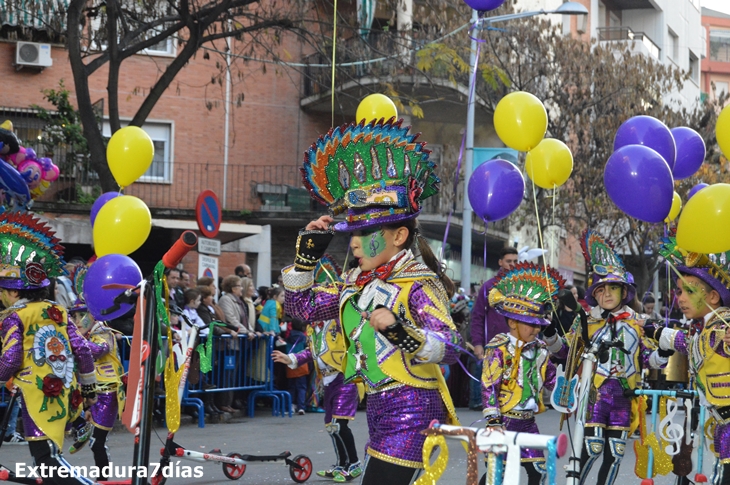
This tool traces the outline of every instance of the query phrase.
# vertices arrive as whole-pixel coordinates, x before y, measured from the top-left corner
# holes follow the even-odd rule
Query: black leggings
[[[386,462],[368,455],[366,459],[366,465],[360,485],[382,485],[386,483],[389,485],[410,485],[422,470],[419,469],[406,467]]]
[[[48,468],[53,469],[53,478],[50,477],[50,472],[47,468],[46,473],[47,478],[43,478],[43,484],[70,485],[90,484],[94,482],[84,478],[78,478],[68,477],[62,478],[58,476],[57,469],[62,468],[71,469],[69,464],[60,454],[54,443],[50,440],[42,440],[38,441],[28,441],[30,453],[33,457],[35,466],[40,466],[43,464]]]
[[[339,426],[339,432],[331,435],[335,445],[338,458],[338,466],[346,467],[359,461],[353,433],[349,427],[349,420],[345,419],[337,419],[336,421]]]
[[[109,466],[109,457],[108,450],[106,446],[106,442],[109,431],[95,426],[93,432],[91,439],[90,447],[94,457],[95,465],[102,471],[104,467]],[[109,479],[112,477],[104,477]]]

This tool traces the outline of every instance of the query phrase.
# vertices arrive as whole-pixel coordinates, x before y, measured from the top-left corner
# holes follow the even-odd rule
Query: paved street
[[[288,418],[273,417],[264,410],[260,410],[255,418],[238,418],[227,423],[209,424],[203,429],[188,425],[182,426],[177,436],[178,443],[196,451],[206,451],[219,447],[224,453],[237,452],[244,454],[276,454],[287,449],[294,455],[305,454],[311,457],[315,471],[327,467],[333,461],[333,451],[330,439],[324,430],[322,414],[310,414]],[[250,485],[292,484],[288,469],[278,465],[249,465],[240,483]],[[457,442],[450,442],[450,459],[446,473],[438,483],[445,485],[461,485],[465,483],[466,463],[465,452]],[[202,465],[203,478],[169,478],[167,484],[222,484],[230,482],[223,474],[221,466],[214,463],[200,464],[181,460],[180,465]],[[118,431],[111,434],[110,445],[112,459],[115,464],[129,465],[132,461],[133,439],[126,431]],[[27,446],[3,446],[0,450],[0,464],[11,466],[17,462],[28,463],[30,459]],[[633,442],[630,442],[617,484],[639,483],[633,472],[634,463]],[[539,427],[545,434],[556,433],[559,421],[557,412],[551,410],[537,417]],[[353,426],[358,448],[364,447],[367,435],[365,412],[359,412]],[[93,465],[92,454],[87,448],[75,455],[64,455],[74,465]],[[159,429],[159,438],[153,434],[151,462],[159,461],[159,450],[166,433],[165,429]],[[459,415],[463,424],[469,424],[480,418],[480,413],[459,408]],[[674,483],[674,475],[654,478],[657,485]],[[561,459],[558,469],[558,484],[564,483],[565,477],[562,466],[568,461]],[[705,458],[705,474],[711,474],[710,460]],[[313,475],[309,483],[326,483]],[[595,483],[595,474],[587,483]],[[521,482],[526,484],[526,474]],[[679,415],[675,422],[681,422]],[[70,445],[67,439],[66,448]]]

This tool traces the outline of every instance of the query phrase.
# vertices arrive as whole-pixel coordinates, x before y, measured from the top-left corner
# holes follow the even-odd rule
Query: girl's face
[[[612,311],[619,307],[625,295],[625,289],[623,285],[618,283],[607,283],[595,288],[593,292],[593,296],[602,309]]]
[[[201,297],[202,296],[198,295],[195,300],[188,302],[188,304],[187,306],[192,309],[196,309],[200,306],[201,302]]]
[[[710,310],[709,301],[712,291],[708,292],[703,281],[695,276],[685,275],[677,281],[678,287],[676,291],[678,305],[686,319],[695,319],[704,317]]]
[[[542,329],[541,325],[534,325],[511,319],[509,319],[508,322],[510,328],[510,332],[514,337],[527,343],[533,342],[535,340]]]
[[[246,291],[245,297],[250,298],[254,295],[256,290],[255,289],[253,285],[249,285]]]
[[[210,295],[201,301],[206,306],[211,306],[213,303],[213,295]]]
[[[276,300],[279,303],[283,305],[285,300],[285,292],[282,292],[277,295]]]
[[[404,228],[392,229],[385,229],[381,227],[375,227],[353,232],[351,238],[350,247],[362,271],[368,271],[388,262],[394,256],[403,249],[408,234],[408,230]]]

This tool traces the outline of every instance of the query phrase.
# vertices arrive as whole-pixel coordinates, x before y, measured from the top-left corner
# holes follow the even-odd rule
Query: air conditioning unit
[[[16,66],[19,67],[25,66],[40,67],[48,67],[52,66],[51,46],[52,45],[32,42],[17,42],[16,49]]]

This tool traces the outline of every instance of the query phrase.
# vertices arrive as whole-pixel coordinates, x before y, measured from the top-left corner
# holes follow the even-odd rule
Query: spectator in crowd
[[[253,282],[250,278],[241,278],[242,289],[243,315],[242,325],[247,328],[246,329],[250,340],[257,335],[256,328],[256,322],[257,318],[254,301],[252,299],[256,291]],[[259,332],[258,335],[262,335]]]
[[[203,320],[199,315],[197,311],[201,303],[201,294],[198,289],[192,288],[194,289],[186,289],[184,293],[185,305],[183,309],[183,313],[192,325],[198,326],[198,335],[201,337],[205,337],[208,335],[209,329]]]
[[[497,280],[497,275],[484,283],[478,293],[472,309],[470,328],[471,342],[474,348],[474,353],[478,360],[475,375],[481,375],[484,356],[484,346],[497,334],[511,332],[505,318],[494,310],[489,304],[488,295]],[[500,251],[498,263],[500,272],[511,270],[516,264],[518,260],[518,250],[513,247],[505,247]],[[470,409],[482,409],[481,388],[481,383],[473,382],[471,388]]]
[[[246,317],[244,308],[244,304],[241,298],[243,289],[241,279],[235,275],[229,275],[223,279],[221,286],[223,294],[219,300],[219,304],[226,318],[225,322],[231,326],[238,329],[238,335],[244,335],[250,338],[247,325],[243,323]],[[233,391],[218,392],[219,396],[218,408],[226,412],[234,412],[237,410],[231,406],[233,399]],[[230,350],[240,351],[240,343],[238,338],[232,338],[227,344]],[[231,384],[235,374],[235,370],[224,371],[224,379],[227,387]]]
[[[643,313],[647,315],[650,319],[654,319],[661,320],[662,318],[659,312],[657,312],[655,307],[656,303],[655,299],[652,295],[648,294],[644,299],[643,304]]]
[[[240,277],[241,278],[252,278],[252,272],[250,267],[246,264],[242,264],[242,265],[237,266],[234,271],[235,275]]]
[[[581,305],[586,313],[590,313],[591,309],[590,305],[589,305],[585,299],[585,295],[586,291],[584,287],[580,286],[574,286],[574,289],[570,291],[572,291],[574,296]]]
[[[215,302],[215,298],[217,294],[217,291],[215,281],[212,277],[202,277],[197,279],[197,285],[199,290],[202,287],[206,287],[209,289],[211,296],[211,304],[207,305],[213,310],[213,319],[218,321],[225,322],[226,320],[225,315],[219,305]],[[203,301],[205,298],[203,295]]]
[[[283,305],[285,297],[284,287],[275,287],[269,293],[269,297],[266,302],[258,319],[258,323],[260,324],[264,334],[275,336],[281,333],[280,323],[283,317]]]
[[[301,415],[305,415],[307,383],[309,374],[309,367],[307,362],[294,369],[286,367],[286,375],[288,382],[289,392],[292,397],[292,410]],[[304,350],[307,342],[306,330],[307,324],[297,319],[292,319],[291,324],[292,328],[286,341],[288,345],[288,350],[287,354],[295,354]]]
[[[183,292],[179,289],[180,279],[180,270],[176,268],[167,268],[164,273],[166,278],[166,282],[169,290],[170,305],[174,304],[181,308],[185,306],[184,297]]]
[[[190,288],[191,288],[191,279],[190,274],[186,271],[181,269],[180,273],[180,277],[179,288],[184,291]]]

